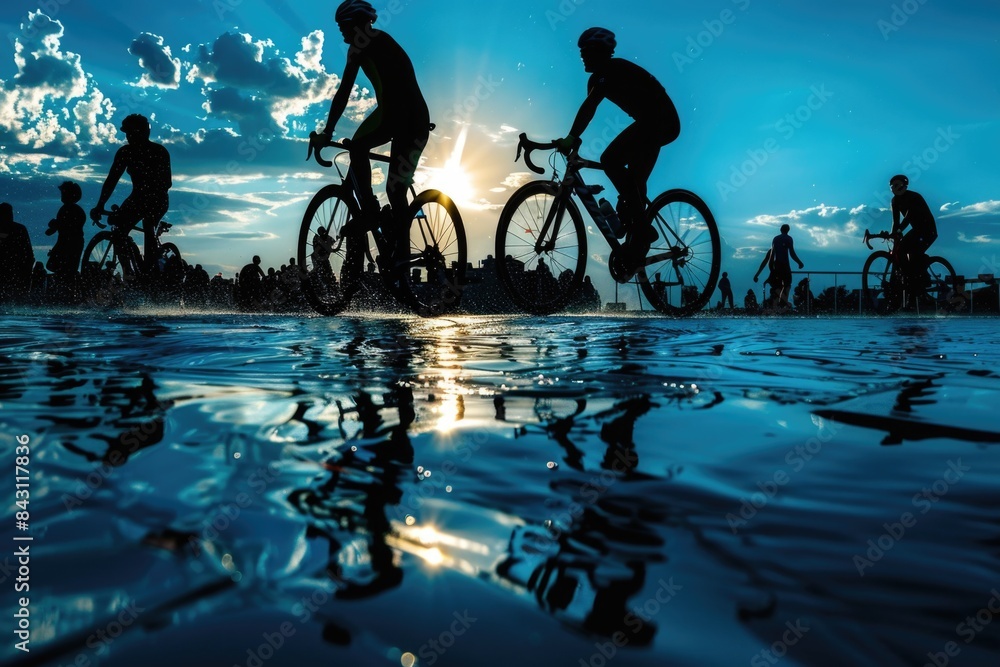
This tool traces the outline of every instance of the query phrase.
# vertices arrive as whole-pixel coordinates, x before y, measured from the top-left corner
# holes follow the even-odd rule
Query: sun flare
[[[476,193],[469,170],[462,163],[462,158],[466,142],[468,128],[463,128],[458,137],[451,155],[443,168],[428,169],[430,173],[424,187],[437,189],[446,194],[459,203],[473,202]]]

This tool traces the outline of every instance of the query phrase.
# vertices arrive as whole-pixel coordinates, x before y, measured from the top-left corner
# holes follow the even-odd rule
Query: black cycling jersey
[[[352,44],[347,57],[348,63],[358,65],[372,84],[383,122],[392,125],[428,124],[429,112],[419,87],[411,60],[399,44],[385,32],[372,29],[370,37],[363,45]]]
[[[659,125],[680,125],[676,109],[665,89],[656,78],[643,68],[629,61],[619,58],[611,58],[598,70],[593,73],[588,83],[588,95],[597,92],[615,104],[636,121],[655,123]]]
[[[125,169],[132,181],[133,190],[132,196],[144,197],[165,195],[172,185],[172,179],[169,153],[165,147],[160,144],[149,141],[128,144],[119,149],[115,161],[121,160],[125,165]]]
[[[921,195],[911,190],[907,190],[893,197],[891,204],[893,219],[893,231],[902,231],[908,224],[915,233],[922,237],[937,237],[936,225],[933,215],[927,203]]]

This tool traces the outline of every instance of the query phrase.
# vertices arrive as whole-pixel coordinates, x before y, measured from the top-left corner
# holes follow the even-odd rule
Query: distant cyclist
[[[664,88],[649,72],[628,60],[612,57],[617,45],[614,33],[604,28],[594,27],[583,32],[578,42],[585,70],[592,74],[588,84],[588,95],[579,110],[568,135],[558,141],[562,150],[566,151],[579,145],[581,135],[592,120],[600,103],[607,98],[636,121],[615,138],[601,156],[601,164],[619,195],[617,214],[629,231],[625,246],[633,263],[641,262],[657,234],[644,216],[647,192],[647,182],[653,170],[661,148],[675,140],[680,134],[680,122],[675,106]]]
[[[386,33],[372,26],[378,15],[372,5],[364,0],[346,0],[336,10],[335,19],[349,49],[339,88],[332,101],[326,126],[322,133],[329,141],[349,102],[359,70],[370,80],[375,93],[377,106],[358,128],[350,142],[351,168],[362,207],[363,221],[340,232],[348,234],[362,232],[378,218],[378,202],[372,190],[370,161],[368,155],[371,149],[391,141],[386,192],[393,214],[391,236],[395,236],[397,258],[409,251],[407,208],[407,192],[428,139],[430,125],[428,108],[417,82],[412,62],[400,45]]]
[[[125,133],[127,144],[118,150],[106,180],[102,188],[98,203],[90,212],[91,220],[99,221],[106,204],[123,174],[127,173],[132,180],[132,191],[119,208],[116,218],[116,233],[126,236],[142,220],[144,231],[144,271],[148,273],[152,262],[156,259],[150,251],[156,247],[156,229],[169,207],[168,191],[172,185],[170,157],[166,148],[160,144],[150,141],[150,125],[147,117],[132,113],[123,120],[120,130]]]
[[[904,175],[895,175],[890,180],[890,188],[894,196],[891,201],[893,221],[892,235],[903,234],[896,246],[898,266],[907,277],[918,271],[920,267],[914,265],[915,261],[924,256],[937,237],[936,223],[928,205],[921,195],[908,189],[908,177]],[[910,230],[904,234],[903,231],[909,226]]]

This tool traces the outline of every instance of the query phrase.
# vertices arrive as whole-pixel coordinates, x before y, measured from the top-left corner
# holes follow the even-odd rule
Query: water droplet
[[[454,488],[450,485],[446,485],[445,489],[447,493],[451,493],[453,489]]]
[[[431,476],[432,474],[430,470],[426,470],[423,472],[423,476],[426,478],[432,477]]]
[[[558,467],[558,463],[552,461],[548,461],[546,465],[548,469],[557,469]]]
[[[405,517],[405,521],[406,525],[410,526],[415,524],[416,523],[416,519],[412,515],[408,515]]]
[[[240,459],[241,457],[241,453],[237,452],[233,454],[235,459]]]

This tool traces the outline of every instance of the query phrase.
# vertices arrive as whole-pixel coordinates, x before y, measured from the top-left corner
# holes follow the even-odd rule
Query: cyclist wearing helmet
[[[132,191],[122,204],[116,217],[116,233],[127,235],[139,221],[143,221],[144,235],[144,265],[147,270],[153,259],[149,252],[156,244],[155,230],[169,206],[168,190],[172,185],[170,158],[167,149],[160,144],[150,141],[150,125],[147,117],[133,113],[123,120],[120,129],[126,136],[127,144],[117,151],[97,204],[90,212],[91,220],[99,221],[106,204],[123,174],[127,173],[132,180]]]
[[[893,223],[892,234],[899,236],[908,225],[911,229],[896,243],[897,257],[904,275],[911,275],[914,264],[920,257],[924,256],[937,237],[936,223],[928,205],[921,195],[908,189],[908,177],[901,174],[893,176],[890,180],[890,188],[894,196],[891,201]]]
[[[392,141],[386,184],[386,193],[393,212],[393,223],[398,252],[408,252],[407,191],[428,138],[430,124],[428,108],[417,82],[412,62],[400,45],[386,33],[373,27],[377,12],[366,0],[346,0],[337,9],[335,18],[345,41],[349,46],[346,65],[339,87],[332,101],[326,125],[322,133],[329,139],[348,104],[359,70],[370,80],[375,93],[377,106],[358,128],[350,142],[351,167],[361,201],[364,222],[377,220],[378,202],[372,190],[371,172],[368,154],[375,147]]]
[[[661,148],[679,137],[680,124],[675,106],[664,88],[649,72],[628,60],[612,57],[616,47],[615,35],[607,29],[596,27],[583,32],[578,42],[585,70],[592,74],[588,84],[588,95],[580,108],[567,137],[558,140],[561,149],[568,150],[579,144],[579,138],[592,120],[600,103],[607,98],[635,120],[613,140],[601,157],[601,164],[619,195],[617,210],[620,218],[630,231],[625,247],[635,263],[641,262],[656,236],[656,232],[644,217],[648,182]]]

